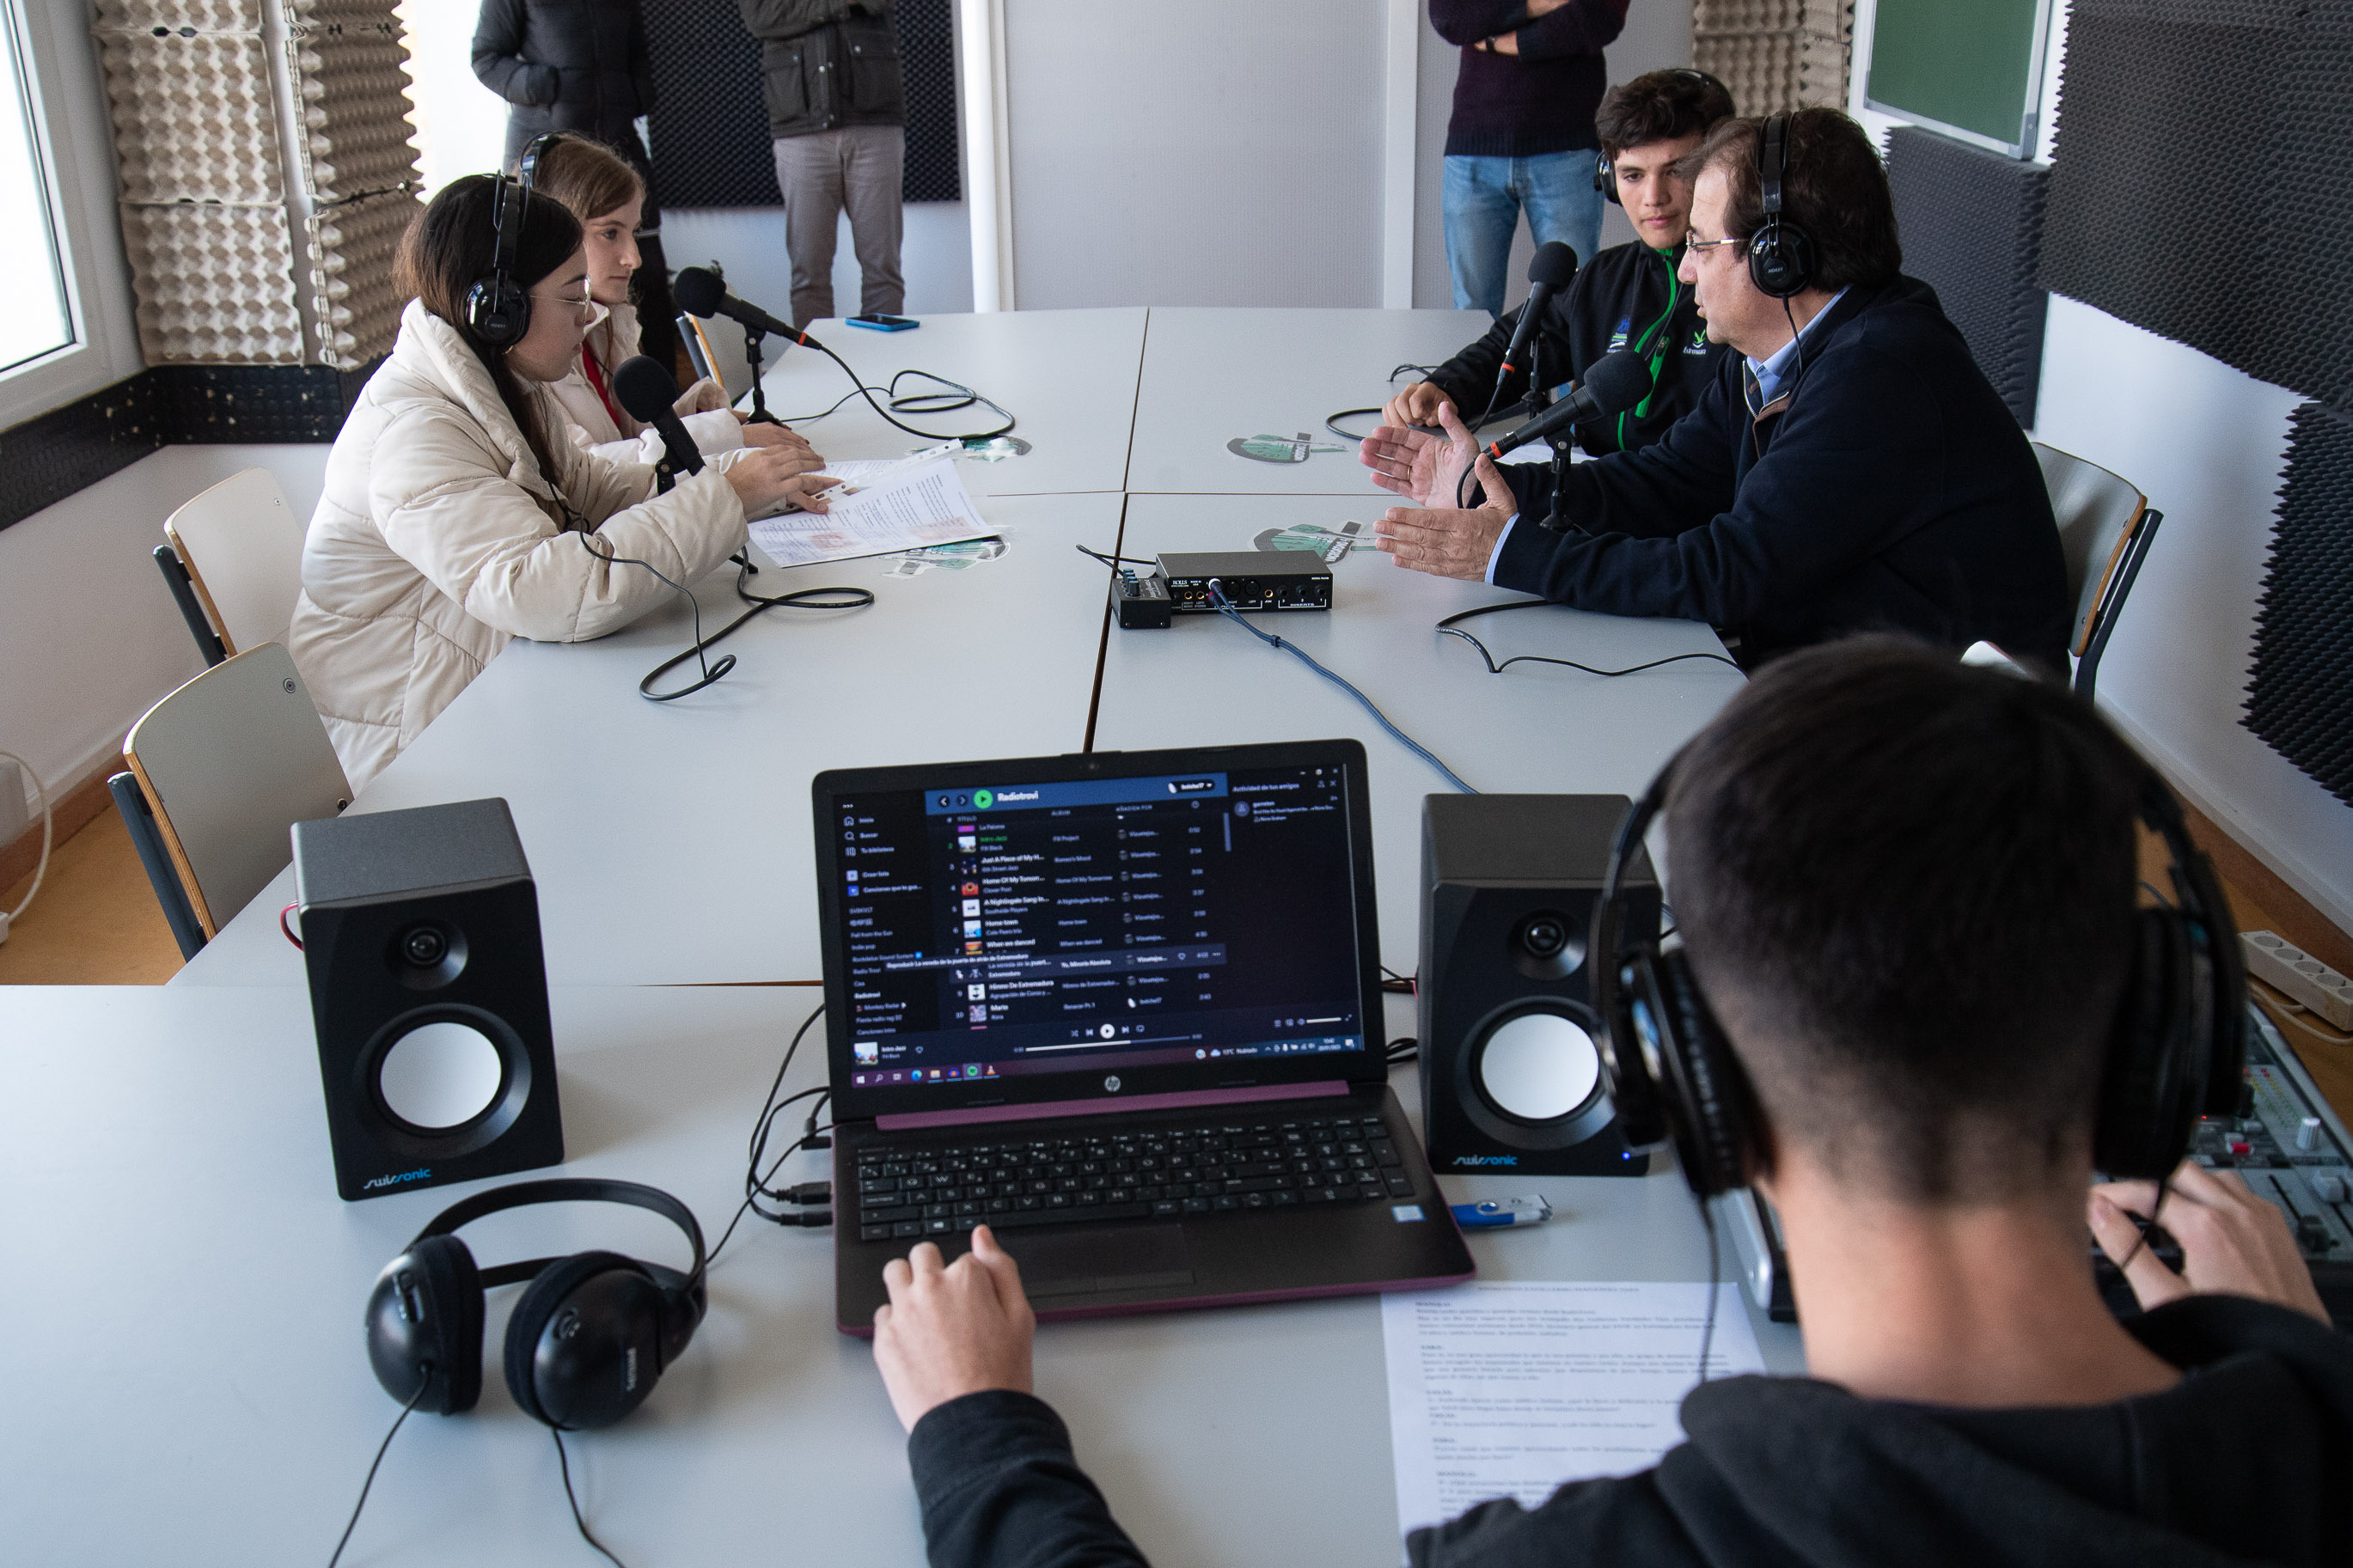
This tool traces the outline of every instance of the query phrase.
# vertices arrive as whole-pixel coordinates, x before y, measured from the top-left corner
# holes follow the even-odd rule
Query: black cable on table
[[[1713,660],[1738,670],[1742,668],[1734,660],[1720,654],[1698,652],[1678,654],[1619,669],[1606,669],[1556,657],[1527,654],[1513,656],[1498,663],[1482,641],[1456,623],[1487,614],[1553,605],[1551,600],[1533,599],[1484,605],[1453,614],[1437,622],[1434,630],[1468,642],[1477,650],[1491,674],[1499,674],[1517,662],[1536,662],[1561,666],[1608,679],[1632,674],[1683,660]]]

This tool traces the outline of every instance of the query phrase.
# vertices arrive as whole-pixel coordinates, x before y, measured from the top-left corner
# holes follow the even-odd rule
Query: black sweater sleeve
[[[1525,303],[1500,317],[1485,334],[1432,372],[1429,379],[1454,404],[1460,416],[1468,422],[1488,406],[1490,394]],[[1597,271],[1586,265],[1567,289],[1558,292],[1549,303],[1537,330],[1542,366],[1547,384],[1556,386],[1582,374],[1575,330],[1579,311],[1590,311]],[[1496,407],[1505,406],[1527,395],[1529,377],[1525,365],[1507,377],[1494,395]]]
[[[1532,60],[1599,53],[1620,34],[1628,7],[1626,0],[1568,0],[1566,4],[1516,29],[1515,44],[1520,58]]]
[[[918,1422],[909,1437],[909,1453],[932,1568],[1145,1568],[1145,1559],[1111,1517],[1102,1494],[1076,1463],[1067,1429],[1050,1405],[1026,1394],[995,1391],[969,1394],[934,1408]]]

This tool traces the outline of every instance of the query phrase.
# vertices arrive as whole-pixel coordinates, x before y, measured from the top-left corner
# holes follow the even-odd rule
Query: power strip
[[[2242,944],[2249,974],[2268,984],[2340,1029],[2353,1030],[2353,981],[2266,930],[2242,933]]]

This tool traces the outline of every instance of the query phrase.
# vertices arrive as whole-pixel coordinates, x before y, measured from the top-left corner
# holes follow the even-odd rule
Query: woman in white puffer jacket
[[[363,786],[428,724],[514,636],[546,641],[586,640],[612,632],[672,596],[652,572],[605,557],[638,557],[667,575],[691,584],[746,543],[746,516],[794,502],[822,510],[825,479],[805,447],[748,449],[656,495],[651,466],[612,463],[549,436],[543,384],[569,373],[592,315],[580,225],[560,203],[533,194],[511,204],[510,220],[522,224],[511,280],[530,298],[527,330],[502,350],[468,323],[468,292],[493,276],[500,183],[475,175],[446,186],[403,239],[398,282],[411,297],[393,353],[367,383],[335,443],[303,551],[302,586],[288,642],[352,784]]]
[[[583,226],[591,298],[607,312],[589,331],[569,374],[546,386],[565,423],[564,438],[614,461],[659,463],[666,454],[659,435],[630,416],[610,391],[612,371],[639,352],[640,328],[632,297],[633,278],[642,262],[635,237],[642,217],[646,190],[638,172],[614,151],[584,136],[565,132],[543,137],[533,144],[533,190],[564,204]],[[780,423],[752,423],[727,405],[727,394],[708,378],[689,386],[674,405],[689,436],[706,457],[752,446],[794,446],[815,457],[806,438]]]

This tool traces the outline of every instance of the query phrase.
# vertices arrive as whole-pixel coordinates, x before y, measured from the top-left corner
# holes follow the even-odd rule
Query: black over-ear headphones
[[[447,1415],[472,1408],[480,1392],[486,1289],[530,1280],[510,1315],[504,1341],[504,1378],[516,1404],[530,1416],[560,1430],[604,1427],[643,1403],[662,1373],[687,1346],[705,1310],[705,1247],[699,1223],[683,1203],[657,1188],[613,1179],[557,1179],[520,1184],[475,1194],[438,1215],[378,1277],[365,1310],[369,1357],[381,1384],[394,1399]],[[475,1220],[503,1210],[557,1202],[608,1202],[645,1208],[676,1224],[691,1244],[692,1264],[685,1273],[606,1250],[478,1268],[467,1246],[450,1233]]]
[[[1598,156],[1593,180],[1594,188],[1611,205],[1623,205],[1616,190],[1613,162],[1606,152]],[[1720,80],[1708,72],[1694,68],[1673,68],[1670,73],[1705,86],[1712,86],[1724,94],[1727,103],[1732,101],[1731,95]]]
[[[1816,250],[1810,235],[1800,226],[1783,218],[1784,189],[1788,173],[1789,115],[1775,114],[1765,121],[1757,164],[1764,222],[1748,242],[1747,259],[1750,277],[1759,291],[1774,299],[1788,300],[1805,290],[1816,272]]]
[[[531,318],[531,295],[513,279],[538,159],[555,133],[547,133],[534,139],[522,153],[517,176],[494,175],[494,249],[491,276],[476,280],[468,290],[465,305],[467,327],[484,342],[500,349],[511,348],[526,334]]]
[[[2245,982],[2235,934],[2212,865],[2190,839],[2179,804],[2151,769],[2143,779],[2139,816],[2168,845],[2177,903],[2137,910],[2137,945],[2106,1050],[2094,1131],[2094,1165],[2112,1178],[2158,1178],[2170,1173],[2188,1152],[2198,1116],[2235,1112],[2244,1061]],[[1762,1124],[1754,1089],[1679,948],[1662,949],[1655,939],[1618,945],[1625,911],[1621,879],[1667,797],[1677,763],[1672,760],[1620,825],[1607,872],[1593,938],[1595,1003],[1604,1026],[1603,1072],[1627,1142],[1637,1149],[1673,1142],[1689,1186],[1703,1199],[1745,1187],[1756,1168]]]

